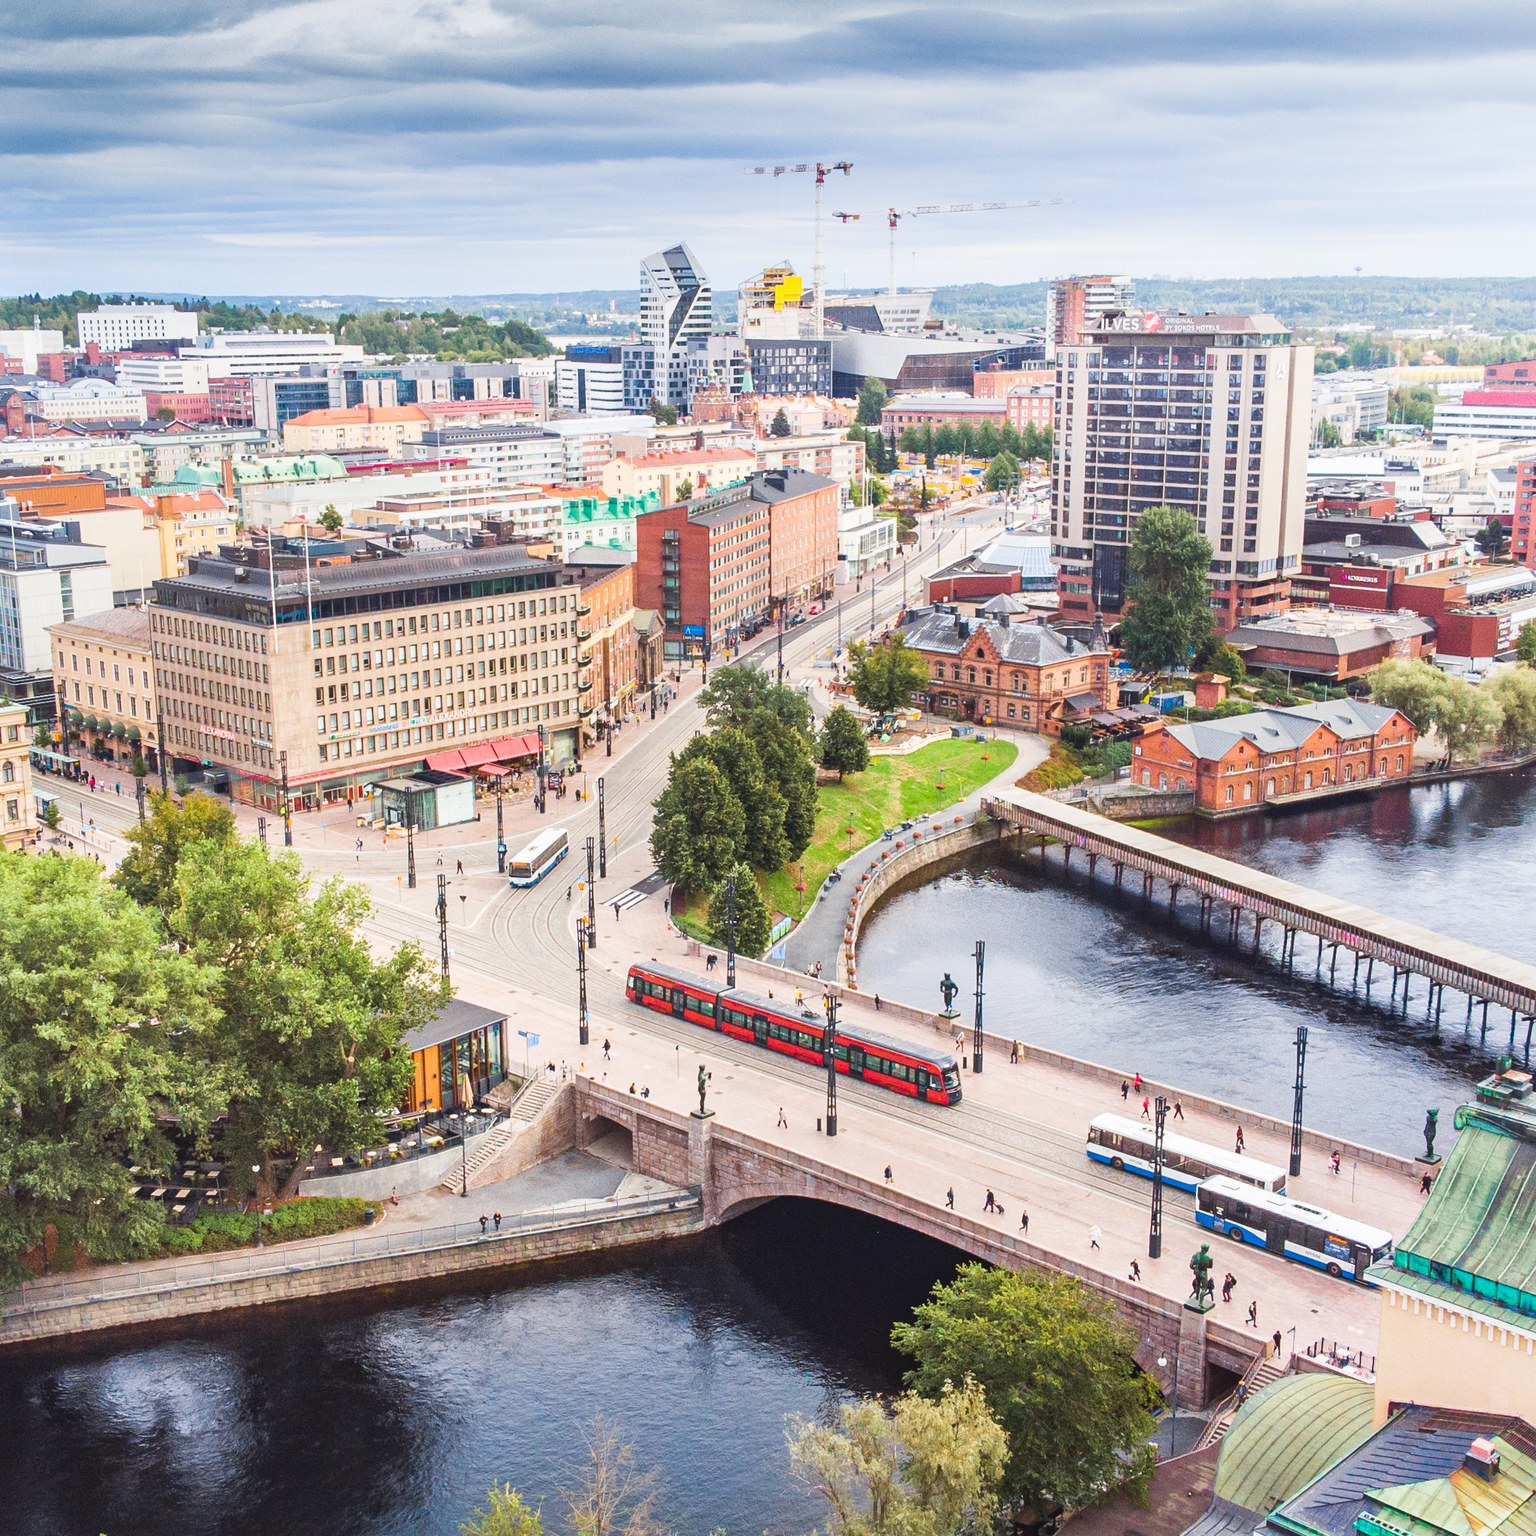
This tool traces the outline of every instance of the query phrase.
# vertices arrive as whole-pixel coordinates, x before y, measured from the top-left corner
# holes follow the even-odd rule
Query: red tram
[[[787,1004],[741,989],[720,989],[696,975],[655,962],[630,967],[625,992],[630,1002],[824,1068],[825,1020],[806,1005]],[[859,1028],[839,1028],[833,1050],[837,1070],[892,1091],[942,1105],[953,1105],[962,1098],[959,1074],[953,1054],[929,1050]]]

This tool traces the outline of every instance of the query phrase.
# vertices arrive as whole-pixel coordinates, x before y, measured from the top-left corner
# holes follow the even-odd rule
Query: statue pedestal
[[[1415,1158],[1415,1162],[1431,1167],[1437,1166],[1441,1163],[1442,1159],[1437,1153],[1432,1155],[1420,1155]]]
[[[959,1012],[952,1007],[942,1011],[938,1016],[940,1019],[944,1020],[946,1024],[954,1024],[959,1018]]]
[[[691,1111],[691,1118],[698,1120],[706,1120],[714,1117],[715,1112],[712,1110],[705,1109]]]
[[[1183,1305],[1185,1310],[1200,1315],[1208,1314],[1214,1307],[1214,1297],[1207,1295],[1197,1300],[1193,1298],[1186,1300]]]

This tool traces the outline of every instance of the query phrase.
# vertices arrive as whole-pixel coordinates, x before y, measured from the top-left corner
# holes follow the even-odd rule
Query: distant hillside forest
[[[1164,311],[1272,312],[1302,333],[1322,337],[1337,327],[1366,325],[1383,334],[1399,329],[1469,328],[1488,336],[1536,335],[1536,278],[1473,277],[1442,279],[1369,276],[1183,280],[1136,278],[1137,300],[1146,308]],[[1010,285],[975,284],[938,287],[933,313],[965,323],[986,326],[1039,325],[1045,316],[1045,282]]]
[[[460,314],[451,309],[419,314],[390,309],[342,314],[331,321],[297,311],[203,298],[173,301],[181,308],[198,311],[204,328],[246,332],[264,326],[276,331],[307,332],[334,329],[340,341],[362,345],[369,353],[388,356],[425,355],[445,360],[487,362],[548,355],[555,350],[540,331],[518,319],[497,323],[476,314]],[[30,328],[36,320],[43,328],[64,330],[66,345],[78,344],[77,314],[110,303],[136,302],[120,295],[104,296],[77,290],[71,293],[49,296],[33,294],[0,300],[0,329]]]

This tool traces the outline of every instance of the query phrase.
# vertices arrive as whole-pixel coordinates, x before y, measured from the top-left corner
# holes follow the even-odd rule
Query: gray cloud
[[[1111,266],[1147,270],[1316,270],[1365,263],[1379,270],[1529,265],[1524,148],[1536,135],[1528,84],[1536,50],[1536,12],[1479,0],[1458,7],[1453,28],[1425,0],[1217,4],[1217,0],[1034,1],[929,7],[873,0],[834,12],[821,0],[781,0],[772,11],[722,8],[716,0],[664,0],[643,9],[615,0],[305,0],[289,4],[85,0],[0,24],[0,188],[9,217],[0,255],[0,289],[65,286],[471,291],[632,283],[636,258],[653,243],[687,236],[722,281],[784,254],[808,266],[810,189],[803,177],[764,182],[742,174],[752,162],[847,154],[858,168],[834,193],[839,205],[876,214],[885,204],[1028,196],[1071,196],[1070,208],[966,221],[914,220],[900,235],[904,277],[1015,281],[1065,267]],[[885,231],[875,219],[829,233],[829,268],[858,282],[885,278]]]

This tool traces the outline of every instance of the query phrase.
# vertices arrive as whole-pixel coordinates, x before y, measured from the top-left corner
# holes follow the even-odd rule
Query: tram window
[[[700,1012],[709,1017],[715,1016],[715,1001],[711,998],[700,999],[698,1006]]]

